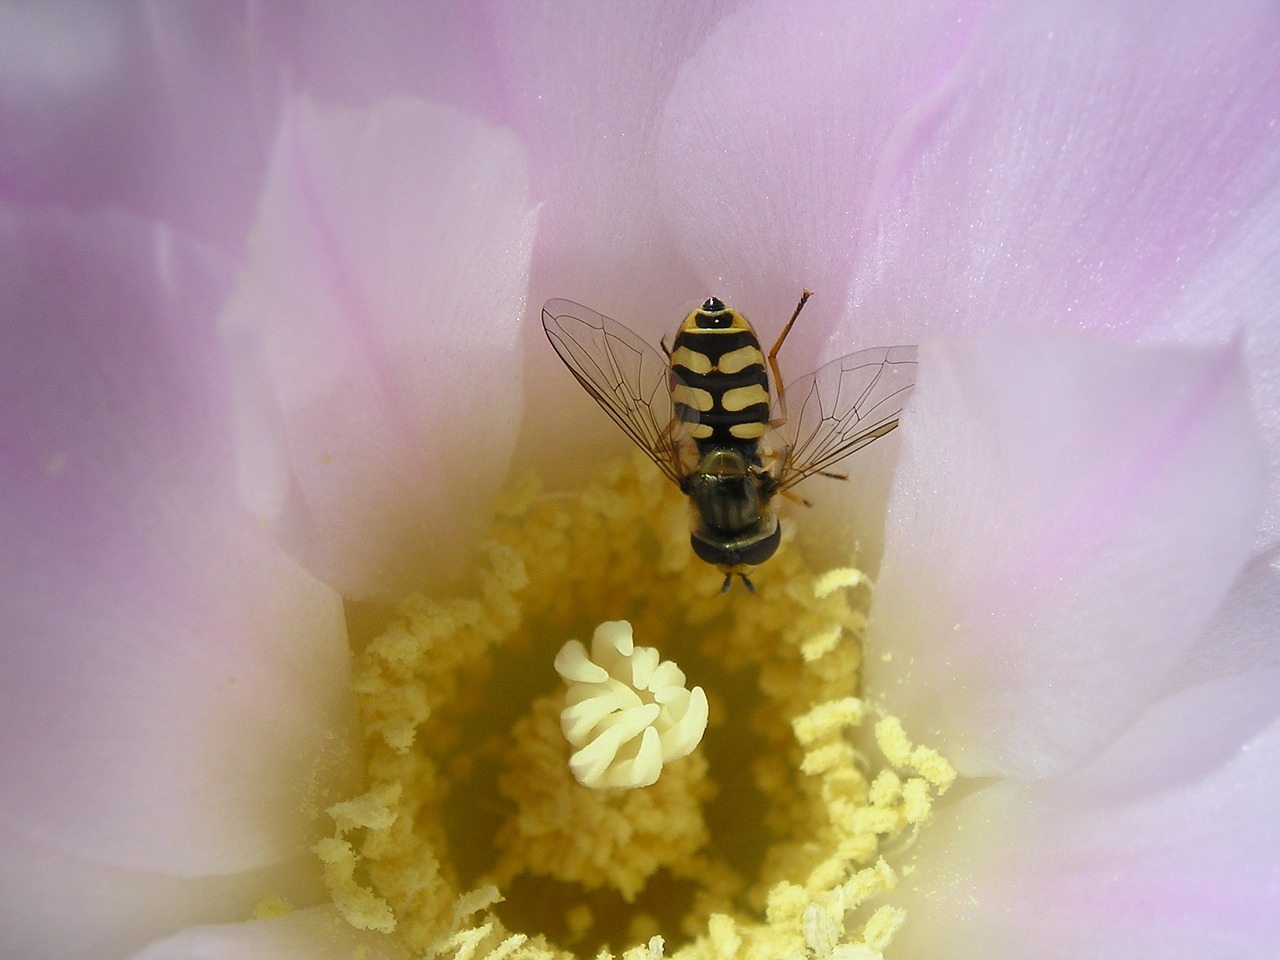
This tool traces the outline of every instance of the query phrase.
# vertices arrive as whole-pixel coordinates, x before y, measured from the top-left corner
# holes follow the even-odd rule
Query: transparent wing
[[[787,421],[777,431],[771,443],[782,454],[777,474],[780,489],[788,489],[812,474],[824,471],[897,427],[900,413],[915,382],[917,349],[912,345],[863,350],[830,363],[786,386]]]
[[[670,365],[668,359],[623,325],[575,302],[554,298],[546,303],[542,312],[543,327],[554,349],[581,385],[629,437],[642,449],[673,482],[680,484],[686,472],[684,450],[688,440],[684,425],[674,417],[670,393]]]

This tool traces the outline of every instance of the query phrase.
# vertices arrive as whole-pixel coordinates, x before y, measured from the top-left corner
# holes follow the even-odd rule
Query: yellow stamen
[[[579,957],[698,960],[798,956],[852,960],[880,957],[907,916],[891,901],[899,870],[887,860],[929,820],[935,798],[955,780],[951,766],[933,750],[912,743],[900,722],[881,716],[870,737],[857,677],[871,584],[853,567],[815,576],[807,570],[786,526],[779,553],[754,576],[759,594],[719,593],[722,575],[691,555],[685,500],[639,457],[608,466],[588,488],[573,496],[547,496],[530,480],[503,500],[470,599],[406,598],[385,627],[352,637],[359,650],[354,685],[366,750],[365,783],[358,795],[328,808],[334,834],[316,846],[334,902],[353,926],[390,933],[418,956],[451,960],[568,960]],[[690,755],[664,762],[657,782],[638,789],[591,789],[575,781],[560,716],[568,701],[552,662],[566,637],[587,635],[602,620],[623,620],[705,687],[709,713],[704,741]],[[585,661],[560,664],[584,684],[594,675]]]

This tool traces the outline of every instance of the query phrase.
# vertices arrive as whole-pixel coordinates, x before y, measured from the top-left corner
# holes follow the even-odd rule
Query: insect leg
[[[785,423],[787,419],[785,397],[785,388],[779,372],[776,356],[794,324],[806,302],[813,293],[807,289],[803,289],[801,297],[791,317],[784,327],[768,355],[768,359],[778,397],[780,416],[779,421],[775,426]]]
[[[793,502],[810,508],[812,505],[810,501],[805,498],[801,497],[787,489],[783,489],[779,491],[784,497]]]

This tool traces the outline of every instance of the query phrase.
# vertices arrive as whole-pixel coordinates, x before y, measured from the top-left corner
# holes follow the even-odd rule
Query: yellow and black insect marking
[[[713,296],[686,318],[677,333],[671,353],[672,397],[677,417],[691,424],[689,433],[704,453],[709,447],[740,446],[754,451],[757,442],[768,429],[770,417],[770,395],[764,355],[755,332],[743,316]]]
[[[772,504],[778,493],[800,501],[789,489],[812,474],[840,478],[828,468],[897,427],[899,415],[915,380],[916,353],[913,347],[875,348],[844,356],[783,387],[776,357],[811,293],[807,289],[766,357],[748,320],[713,296],[683,320],[670,350],[660,353],[624,325],[577,303],[555,299],[543,306],[543,326],[551,344],[576,379],[613,420],[689,498],[693,508],[690,538],[695,555],[723,571],[725,590],[735,575],[754,590],[747,573],[776,553],[782,532]],[[777,411],[771,405],[770,374],[777,394]]]
[[[782,531],[768,506],[778,487],[774,476],[762,468],[760,440],[771,427],[769,379],[761,346],[753,328],[742,315],[712,296],[686,318],[677,333],[670,357],[670,384],[674,415],[686,428],[698,451],[697,465],[682,479],[681,486],[694,505],[696,518],[691,535],[692,548],[701,559],[718,566],[726,575],[725,586],[736,573],[750,587],[747,571],[776,552]]]

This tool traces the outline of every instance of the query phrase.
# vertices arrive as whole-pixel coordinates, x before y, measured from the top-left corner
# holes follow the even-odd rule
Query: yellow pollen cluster
[[[935,800],[955,779],[950,765],[932,750],[912,743],[900,722],[883,716],[871,724],[857,682],[871,585],[854,569],[809,573],[785,526],[779,553],[753,577],[759,593],[719,595],[722,574],[696,560],[688,546],[687,503],[638,456],[607,466],[588,488],[573,496],[543,495],[531,480],[503,501],[469,599],[408,598],[384,627],[359,636],[355,692],[366,744],[365,785],[361,794],[329,808],[333,835],[315,846],[334,902],[352,925],[393,935],[415,956],[448,960],[569,960],[573,957],[638,960],[773,960],[784,957],[865,960],[881,957],[907,916],[891,900],[898,876],[891,853],[928,821]],[[564,637],[583,636],[602,620],[624,621],[701,681],[704,707],[673,672],[659,677],[663,698],[677,705],[668,725],[656,725],[662,776],[637,789],[593,789],[577,781],[566,732],[576,728],[574,686],[619,679],[605,652],[577,648],[556,660]],[[641,754],[621,744],[599,771],[617,770]],[[663,734],[685,726],[669,739],[689,755],[668,757]],[[656,655],[645,654],[641,681],[661,669]],[[646,781],[653,757],[627,773]],[[690,730],[706,725],[701,746]]]

